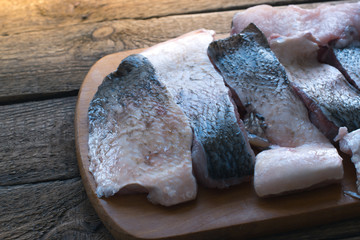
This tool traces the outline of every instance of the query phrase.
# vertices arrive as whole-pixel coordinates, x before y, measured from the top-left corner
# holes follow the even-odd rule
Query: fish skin
[[[210,30],[200,29],[154,46],[140,53],[148,58],[155,68],[160,81],[165,84],[182,110],[189,119],[194,133],[194,140],[192,153],[194,170],[198,182],[207,187],[225,188],[250,179],[253,174],[254,168],[255,156],[249,144],[243,124],[237,112],[237,108],[230,97],[230,93],[221,76],[214,68],[207,55],[207,46],[213,41],[215,32]]]
[[[88,109],[89,125],[89,139],[88,143],[90,164],[89,170],[93,175],[97,186],[96,191],[98,197],[107,197],[119,193],[149,192],[148,199],[153,203],[168,206],[191,200],[196,197],[197,189],[196,181],[192,173],[191,151],[192,137],[192,131],[187,118],[173,100],[171,95],[166,88],[157,78],[154,68],[146,58],[140,55],[131,55],[122,61],[117,70],[106,77],[93,98]]]
[[[284,68],[271,50],[266,38],[263,34],[254,24],[250,24],[242,33],[234,35],[226,39],[216,41],[210,44],[208,51],[211,61],[221,73],[227,85],[235,91],[248,112],[254,111],[262,116],[266,127],[264,131],[266,137],[273,146],[270,150],[265,150],[256,156],[254,183],[255,190],[259,197],[263,197],[291,192],[309,188],[321,184],[325,184],[330,180],[339,181],[343,176],[342,160],[335,149],[327,139],[309,120],[307,110],[301,100],[294,92]],[[312,171],[307,170],[313,166]]]
[[[319,63],[317,57],[319,48],[312,34],[308,33],[303,35],[291,37],[281,37],[272,39],[270,44],[272,49],[276,54],[280,61],[285,67],[290,77],[290,81],[294,88],[307,106],[311,110],[310,114],[312,122],[331,140],[336,136],[339,127],[345,126],[351,131],[360,128],[360,92],[348,83],[340,71],[330,65]]]
[[[360,89],[360,73],[359,69],[360,63],[360,48],[357,46],[349,46],[351,47],[341,48],[336,48],[334,49],[335,55],[338,60],[346,71],[349,76],[348,79],[352,79],[347,81],[352,82],[356,84],[352,84],[359,89]]]

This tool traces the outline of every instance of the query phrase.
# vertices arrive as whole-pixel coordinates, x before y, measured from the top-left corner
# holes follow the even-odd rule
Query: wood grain
[[[14,186],[0,187],[0,207],[1,211],[0,218],[0,239],[63,239],[111,239],[111,237],[102,224],[88,201],[81,182],[79,178],[63,181],[45,182],[43,183]]]
[[[88,131],[87,110],[91,99],[105,76],[116,68],[121,60],[128,55],[142,51],[140,49],[127,52],[121,52],[107,56],[99,61],[91,68],[82,85],[76,109],[76,117],[75,122],[77,154],[80,171],[88,196],[99,216],[115,237],[121,239],[160,239],[164,238],[175,239],[216,239],[223,237],[234,239],[244,237],[252,237],[264,234],[271,234],[282,231],[328,223],[332,221],[354,217],[360,214],[360,202],[344,194],[343,190],[356,191],[354,168],[346,156],[344,162],[345,176],[341,183],[306,192],[268,199],[261,199],[257,197],[251,183],[244,184],[221,191],[214,189],[204,189],[200,185],[197,200],[168,208],[153,205],[147,201],[144,194],[112,197],[99,199],[94,192],[96,188],[93,177],[89,172],[88,147],[87,149]]]
[[[74,110],[77,98],[74,97],[32,102],[4,106],[0,106],[0,117],[1,121],[0,128],[0,166],[0,185],[12,185],[45,181],[71,178],[79,176],[78,167],[76,162],[74,132]]]
[[[254,5],[266,3],[274,5],[281,5],[290,1],[284,0],[219,0],[200,0],[194,1],[186,0],[182,1],[172,0],[159,0],[155,1],[149,0],[84,0],[56,0],[43,2],[43,0],[16,0],[14,1],[0,1],[0,35],[10,35],[23,32],[38,30],[50,29],[56,27],[88,23],[127,19],[147,19],[157,17],[162,17],[172,15],[180,15],[194,13],[200,13],[222,11],[232,9],[240,9]],[[293,0],[293,4],[297,3],[314,2],[309,0]]]
[[[11,101],[22,95],[41,94],[78,90],[90,66],[97,60],[105,55],[127,49],[147,47],[201,27],[214,29],[220,32],[226,32],[230,27],[230,21],[234,12],[191,15],[144,20],[129,20],[105,22],[63,27],[49,30],[21,33],[12,36],[0,37],[0,62],[2,66],[0,70],[0,77],[2,84],[0,91],[0,102]]]
[[[70,97],[50,100],[0,106],[0,117],[1,121],[0,130],[0,185],[0,239],[55,239],[113,239],[96,214],[87,198],[79,175],[75,151],[74,126],[74,114],[77,97]]]

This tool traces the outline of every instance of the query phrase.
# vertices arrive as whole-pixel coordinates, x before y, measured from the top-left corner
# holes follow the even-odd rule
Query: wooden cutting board
[[[79,167],[85,189],[92,204],[101,219],[116,239],[124,239],[209,239],[251,237],[280,232],[327,223],[360,215],[360,201],[344,194],[344,191],[356,191],[356,183],[355,169],[348,156],[344,156],[345,176],[341,183],[301,193],[265,199],[258,198],[254,191],[252,181],[241,185],[224,190],[199,188],[197,200],[171,207],[165,207],[154,205],[147,201],[146,194],[119,196],[99,199],[94,192],[96,187],[93,177],[89,172],[88,145],[88,126],[87,113],[89,104],[98,87],[106,75],[115,70],[123,58],[131,54],[140,53],[142,49],[110,54],[99,60],[90,70],[85,78],[80,90],[76,110],[75,126],[77,154]]]

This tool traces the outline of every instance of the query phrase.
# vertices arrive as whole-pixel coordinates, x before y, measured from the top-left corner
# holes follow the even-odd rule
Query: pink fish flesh
[[[287,7],[273,7],[266,5],[261,5],[249,8],[234,15],[232,25],[231,34],[239,33],[247,26],[251,23],[255,24],[265,35],[270,40],[271,37],[285,36],[289,37],[307,33],[311,33],[321,45],[325,45],[329,42],[336,39],[338,47],[343,47],[348,45],[352,40],[352,36],[346,33],[345,29],[350,26],[358,32],[360,32],[360,2],[355,3],[349,3],[332,5],[326,4],[322,4],[313,9],[305,9],[291,5]]]

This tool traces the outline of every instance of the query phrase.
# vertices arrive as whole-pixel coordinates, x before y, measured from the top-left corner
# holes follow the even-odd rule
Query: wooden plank
[[[81,182],[79,178],[62,181],[58,181],[7,187],[0,187],[0,207],[1,211],[0,218],[0,239],[39,239],[41,238],[48,239],[111,239],[111,237],[99,219],[88,201]]]
[[[116,20],[123,19],[144,19],[174,15],[210,12],[229,9],[239,9],[259,4],[266,3],[274,5],[279,5],[290,2],[286,0],[226,0],[222,1],[212,0],[199,0],[195,1],[187,0],[180,1],[174,0],[159,0],[155,1],[149,0],[131,0],[133,1],[123,0],[58,0],[47,1],[39,0],[28,0],[4,1],[0,1],[0,35],[11,35],[17,33],[32,31],[39,29],[48,29],[61,26],[75,25],[75,24]],[[315,2],[310,0],[295,0],[291,3]]]
[[[2,84],[0,91],[0,102],[10,101],[22,95],[41,94],[78,90],[88,70],[93,63],[104,55],[128,49],[140,48],[150,46],[198,28],[210,28],[222,33],[229,30],[232,16],[234,12],[218,13],[190,15],[144,20],[125,20],[69,26],[44,31],[28,32],[0,38],[0,65],[0,77]]]
[[[19,104],[0,106],[0,117],[1,121],[0,128],[0,166],[0,185],[9,185],[71,178],[79,176],[75,152],[74,123],[74,111],[77,97],[69,97],[65,98]]]

